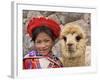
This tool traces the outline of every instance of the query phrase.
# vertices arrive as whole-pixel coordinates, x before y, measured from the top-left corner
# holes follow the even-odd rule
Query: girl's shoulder
[[[24,57],[24,58],[28,58],[33,56],[37,56],[35,55],[37,54],[35,50],[31,50],[33,51],[29,51]]]
[[[33,58],[31,59],[36,58],[38,58],[42,57],[38,55],[37,51],[33,50],[31,51],[29,51],[24,57],[24,59],[29,58]]]

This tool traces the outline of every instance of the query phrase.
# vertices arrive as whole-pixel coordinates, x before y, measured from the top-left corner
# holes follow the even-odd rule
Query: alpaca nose
[[[69,47],[74,46],[72,45],[74,44],[71,43],[67,44]]]
[[[74,44],[70,43],[66,45],[68,45],[68,51],[71,53],[75,52],[74,51]]]

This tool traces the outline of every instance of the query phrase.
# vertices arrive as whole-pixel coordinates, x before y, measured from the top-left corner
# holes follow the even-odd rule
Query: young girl
[[[60,32],[60,28],[59,24],[58,24],[54,21],[50,19],[43,17],[39,17],[41,18],[32,18],[32,20],[30,20],[27,27],[27,31],[32,39],[32,40],[34,43],[34,45],[35,49],[31,51],[26,55],[25,56],[23,60],[23,68],[26,69],[33,69],[48,68],[57,68],[62,67],[62,64],[58,58],[54,55],[53,56],[52,50],[53,44],[54,46],[55,41],[59,36]]]

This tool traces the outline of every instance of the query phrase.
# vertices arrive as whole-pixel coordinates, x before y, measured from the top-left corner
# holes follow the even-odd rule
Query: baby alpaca
[[[80,25],[73,23],[67,23],[69,24],[65,24],[64,27],[61,32],[60,37],[61,41],[60,39],[61,51],[61,59],[62,63],[64,66],[65,67],[74,67],[81,66],[85,66],[85,57],[86,43],[86,37],[84,32]]]

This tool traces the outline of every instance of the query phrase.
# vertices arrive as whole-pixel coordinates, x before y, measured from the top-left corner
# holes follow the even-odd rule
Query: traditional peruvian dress
[[[35,69],[48,68],[58,68],[63,67],[61,61],[58,59],[60,58],[58,58],[54,55],[51,54],[53,53],[48,53],[48,55],[44,56],[38,53],[37,51],[33,50],[30,52],[24,57],[23,62],[23,69]]]

